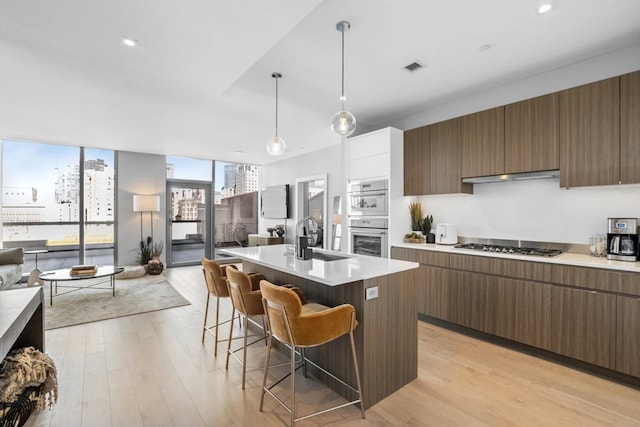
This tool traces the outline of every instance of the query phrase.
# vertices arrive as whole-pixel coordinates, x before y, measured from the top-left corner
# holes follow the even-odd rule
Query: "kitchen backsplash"
[[[640,185],[633,185],[579,188],[566,190],[559,188],[558,178],[527,181],[491,183],[474,185],[474,195],[456,195],[409,197],[404,198],[407,204],[413,200],[422,200],[424,212],[434,215],[434,225],[440,222],[448,222],[457,223],[459,236],[470,237],[585,244],[593,233],[606,233],[607,217],[625,217],[640,218]],[[409,214],[407,209],[407,221],[409,221]]]

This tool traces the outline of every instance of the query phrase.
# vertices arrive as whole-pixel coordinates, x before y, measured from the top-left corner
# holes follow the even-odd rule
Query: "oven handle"
[[[387,234],[387,230],[375,229],[356,227],[349,226],[349,232],[353,233],[356,232],[364,233],[369,234],[385,235]]]
[[[372,191],[367,191],[349,192],[349,195],[352,197],[371,196],[375,196],[379,195],[386,196],[389,192],[385,190],[374,190]]]

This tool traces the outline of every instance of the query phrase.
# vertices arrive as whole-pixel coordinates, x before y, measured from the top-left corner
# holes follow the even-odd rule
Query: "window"
[[[2,145],[3,167],[2,234],[4,247],[22,247],[26,250],[48,250],[46,254],[39,254],[38,267],[42,270],[64,268],[80,263],[114,264],[114,153],[110,150],[85,149],[78,147],[3,140]],[[23,270],[28,273],[36,264],[27,253]]]

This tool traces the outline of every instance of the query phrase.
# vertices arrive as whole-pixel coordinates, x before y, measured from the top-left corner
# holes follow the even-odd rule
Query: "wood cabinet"
[[[504,106],[495,108],[464,116],[461,119],[460,139],[461,143],[461,174],[463,178],[496,175],[504,173]]]
[[[461,171],[460,134],[460,119],[454,119],[411,130],[405,132],[404,149],[404,196],[417,195],[449,194],[458,193],[473,193],[473,186],[462,182]]]
[[[633,376],[640,377],[640,298],[632,297],[617,296],[617,316],[616,339],[617,343],[616,348],[616,370]]]
[[[620,79],[616,77],[566,90],[559,93],[559,106],[561,151],[560,162],[560,186],[568,187],[619,184],[620,177]]]
[[[462,183],[460,135],[460,131],[461,119],[453,119],[433,124],[429,126],[429,139],[430,145],[429,150],[430,166],[429,164],[430,180],[429,194],[473,193],[473,188],[472,184]]]
[[[447,253],[426,250],[392,247],[392,257],[420,263],[418,313],[491,334],[640,378],[640,274],[636,273],[493,257]]]
[[[504,173],[512,173],[551,170],[559,170],[559,137],[558,114],[558,93],[551,94],[511,104],[505,106],[505,133],[504,140],[505,162]]]
[[[592,291],[559,287],[552,287],[552,299],[551,320],[553,327],[551,331],[551,351],[600,366],[615,370],[616,328],[616,296]]]
[[[632,73],[626,74],[620,77],[620,182],[624,184],[640,182],[640,70]]]
[[[248,246],[264,246],[269,245],[284,244],[284,237],[273,236],[254,234],[248,234]]]
[[[430,177],[429,136],[429,126],[421,127],[404,132],[404,149],[403,153],[404,171],[404,195],[406,196],[430,194],[430,187],[431,181]]]

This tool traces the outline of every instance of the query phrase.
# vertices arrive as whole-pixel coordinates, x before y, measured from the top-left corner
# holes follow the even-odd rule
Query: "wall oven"
[[[348,232],[349,252],[355,254],[374,256],[388,258],[388,220],[385,218],[349,218]]]
[[[349,195],[348,216],[386,216],[388,213],[388,180],[377,180],[379,181],[358,182],[350,183],[348,191]]]

